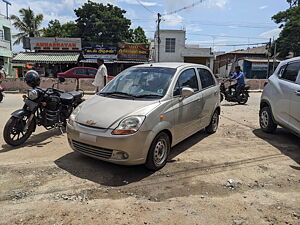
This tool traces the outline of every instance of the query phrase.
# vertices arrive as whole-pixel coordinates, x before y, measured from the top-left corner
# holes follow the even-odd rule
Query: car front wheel
[[[160,169],[166,165],[168,157],[170,150],[170,139],[168,135],[166,133],[162,132],[163,133],[158,134],[152,143],[148,153],[147,160],[145,166],[150,170],[156,171]]]
[[[273,119],[273,116],[270,107],[266,106],[267,107],[264,107],[260,110],[259,117],[260,126],[263,131],[267,133],[272,133],[276,131],[277,125]]]

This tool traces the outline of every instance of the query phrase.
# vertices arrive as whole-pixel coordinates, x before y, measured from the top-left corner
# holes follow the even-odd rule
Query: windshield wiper
[[[123,95],[131,97],[135,97],[137,96],[133,95],[123,92],[119,92],[115,91],[116,92],[101,92],[98,94],[111,95]]]
[[[139,98],[152,97],[161,97],[159,98],[163,97],[163,95],[155,94],[145,94],[141,95],[137,95],[134,97]]]

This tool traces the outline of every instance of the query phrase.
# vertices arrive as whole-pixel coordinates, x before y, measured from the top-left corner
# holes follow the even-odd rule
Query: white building
[[[183,62],[200,64],[205,65],[213,69],[213,62],[215,57],[213,53],[210,48],[200,48],[196,45],[185,45],[186,36],[186,32],[183,30],[160,30],[160,39],[161,41],[159,45],[156,37],[154,40],[154,45],[153,60],[156,62]],[[154,36],[157,37],[157,32]]]

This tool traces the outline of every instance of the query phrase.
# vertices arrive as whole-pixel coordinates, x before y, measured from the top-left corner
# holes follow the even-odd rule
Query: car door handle
[[[300,90],[296,91],[295,90],[295,94],[299,96],[300,96]]]
[[[218,91],[216,91],[215,90],[214,95],[218,95]]]

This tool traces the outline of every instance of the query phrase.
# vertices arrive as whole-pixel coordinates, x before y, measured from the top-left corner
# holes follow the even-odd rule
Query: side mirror
[[[181,96],[184,98],[190,97],[191,96],[195,93],[193,89],[189,87],[183,87],[181,91]]]
[[[65,82],[65,78],[63,77],[59,77],[59,82],[61,83]]]

